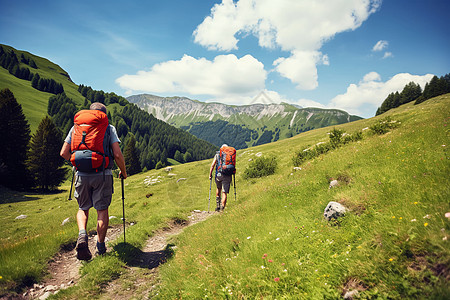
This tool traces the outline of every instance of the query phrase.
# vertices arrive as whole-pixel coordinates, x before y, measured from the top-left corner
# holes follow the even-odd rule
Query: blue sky
[[[450,1],[444,0],[328,0],[316,1],[308,0],[162,1],[84,1],[48,1],[0,0],[0,43],[44,57],[56,63],[68,72],[75,83],[124,96],[147,93],[163,96],[184,96],[206,102],[214,101],[238,105],[254,103],[262,91],[274,102],[287,102],[309,107],[338,108],[363,117],[371,117],[389,93],[402,89],[411,80],[423,86],[434,75],[440,76],[450,73],[450,32],[447,19],[450,8]]]

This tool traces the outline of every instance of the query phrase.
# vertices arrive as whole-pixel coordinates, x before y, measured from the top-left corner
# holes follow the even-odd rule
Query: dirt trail
[[[140,254],[131,265],[126,267],[129,279],[124,279],[132,282],[131,287],[127,289],[123,289],[123,283],[117,283],[123,279],[119,278],[109,283],[105,288],[104,299],[128,299],[133,297],[139,287],[143,286],[143,290],[138,291],[143,294],[147,294],[156,285],[156,268],[166,260],[166,255],[164,251],[166,247],[168,238],[178,234],[186,227],[202,221],[213,215],[213,212],[200,211],[196,210],[189,216],[187,221],[181,222],[173,222],[166,227],[158,231],[149,239]],[[43,299],[59,290],[75,285],[80,279],[79,269],[83,262],[76,259],[75,243],[64,246],[62,250],[49,262],[48,270],[49,274],[41,283],[37,284],[27,290],[23,295],[15,299]],[[107,237],[107,241],[113,241],[124,232],[122,225],[117,225],[108,229]],[[96,238],[94,234],[89,234],[89,247],[94,257],[94,252],[96,248]],[[110,246],[107,251],[113,250]]]
[[[152,289],[158,285],[157,276],[157,267],[165,262],[167,257],[164,250],[168,243],[169,238],[182,232],[184,228],[195,224],[205,220],[214,214],[214,212],[200,211],[193,211],[186,222],[173,222],[166,227],[160,230],[147,240],[147,243],[140,254],[131,265],[126,266],[126,278],[121,277],[111,282],[105,288],[103,293],[101,299],[109,299],[122,300],[134,298],[142,298],[147,299],[148,295]]]

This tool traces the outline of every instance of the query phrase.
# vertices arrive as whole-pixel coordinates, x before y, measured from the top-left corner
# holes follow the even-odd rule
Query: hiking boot
[[[105,243],[98,243],[97,241],[97,250],[95,254],[97,255],[95,256],[103,255],[107,252],[106,251]]]
[[[88,244],[88,236],[85,234],[80,234],[78,238],[76,247],[77,255],[77,259],[86,261],[91,259],[92,257],[92,255],[89,249]]]

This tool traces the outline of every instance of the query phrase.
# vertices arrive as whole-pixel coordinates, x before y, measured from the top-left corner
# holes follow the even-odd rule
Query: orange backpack
[[[225,147],[220,148],[218,160],[217,165],[217,172],[219,172],[225,175],[231,175],[236,173],[236,152],[235,148],[227,146],[223,146]]]
[[[107,116],[104,112],[97,110],[80,110],[74,117],[74,125],[71,137],[71,155],[70,162],[75,166],[78,171],[91,173],[102,171],[107,168],[111,168],[113,163],[109,141],[110,130]]]

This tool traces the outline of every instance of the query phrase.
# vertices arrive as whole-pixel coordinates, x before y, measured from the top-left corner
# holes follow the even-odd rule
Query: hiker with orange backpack
[[[236,149],[225,144],[223,144],[220,149],[216,154],[211,165],[210,170],[209,176],[210,182],[212,179],[212,173],[215,168],[215,181],[217,189],[216,190],[216,202],[217,206],[215,210],[219,212],[224,210],[227,202],[227,196],[229,192],[232,178],[236,171]]]
[[[113,190],[113,183],[112,168],[115,161],[120,170],[119,177],[125,179],[127,176],[124,158],[119,146],[120,141],[115,128],[109,124],[106,112],[106,106],[99,102],[91,103],[90,110],[80,110],[74,117],[74,124],[64,141],[60,154],[65,159],[71,162],[76,169],[75,196],[79,205],[79,209],[76,216],[79,232],[76,248],[78,260],[88,260],[93,258],[88,246],[88,237],[86,229],[89,215],[89,208],[94,207],[97,211],[97,254],[101,255],[106,253],[105,239],[109,223],[109,214],[108,209],[111,202]]]

